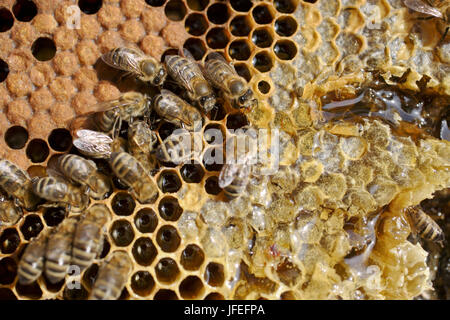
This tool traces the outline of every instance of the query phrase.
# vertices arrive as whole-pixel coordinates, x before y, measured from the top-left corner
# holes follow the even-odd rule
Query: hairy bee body
[[[51,283],[56,283],[64,279],[67,273],[71,260],[72,245],[74,233],[76,228],[77,222],[76,218],[66,218],[56,229],[54,233],[49,237],[45,255],[45,275]]]
[[[216,103],[216,99],[213,91],[211,87],[204,77],[197,63],[191,58],[184,57],[177,55],[173,55],[165,57],[165,62],[168,72],[173,79],[187,91],[189,98],[193,101],[206,113],[212,110],[212,109]]]
[[[80,212],[86,208],[89,202],[89,196],[83,188],[76,187],[67,182],[51,177],[46,177],[42,178],[33,178],[33,189],[36,194],[45,199],[54,202],[59,203],[63,203],[69,205],[72,211],[76,213]]]
[[[10,226],[16,224],[23,215],[22,210],[17,206],[15,204],[13,200],[9,199],[7,195],[3,193],[3,192],[0,188],[0,227],[3,226]]]
[[[152,131],[147,123],[143,121],[136,121],[130,124],[128,132],[128,146],[130,154],[137,159],[146,170],[149,173],[156,169],[157,164],[155,158],[151,154],[154,145],[157,141],[157,135]]]
[[[114,251],[112,254],[110,259],[100,267],[97,278],[93,286],[92,291],[90,296],[90,300],[114,300],[118,299],[127,281],[132,269],[132,262],[128,255],[125,251]]]
[[[132,122],[136,118],[145,116],[149,113],[150,101],[147,96],[138,92],[126,92],[117,99],[107,101],[99,103],[91,107],[88,112],[77,117],[72,121],[71,126],[72,133],[75,135],[82,129],[87,129],[93,131],[98,130],[108,134],[113,138],[118,136],[122,125],[122,121]]]
[[[414,229],[422,238],[436,242],[441,243],[443,242],[445,237],[444,233],[437,223],[427,214],[417,206],[412,207],[405,208],[405,211],[409,219],[411,224]]]
[[[205,71],[206,77],[213,85],[215,87],[223,91],[223,92],[228,99],[232,100],[232,106],[236,108],[250,108],[256,105],[257,100],[253,98],[254,95],[247,82],[243,77],[239,76],[233,67],[218,53],[213,53],[208,56],[210,57],[205,64]]]
[[[153,108],[163,119],[179,127],[183,127],[191,131],[201,127],[202,125],[202,116],[200,112],[194,107],[176,95],[171,92],[167,90],[161,90],[161,93],[155,97],[154,101]]]
[[[191,132],[184,131],[177,133],[173,133],[162,142],[162,144],[157,147],[155,151],[155,155],[157,159],[163,162],[171,162],[175,164],[179,164],[188,161],[193,157],[197,156],[202,152],[203,146],[202,141],[200,136]]]
[[[85,159],[79,156],[71,154],[66,154],[68,155],[61,156],[58,161],[60,171],[64,173],[65,176],[80,184],[88,186],[90,194],[94,199],[103,199],[111,190],[111,184],[107,177],[97,171],[97,166],[93,161]]]
[[[6,193],[15,198],[19,204],[29,211],[33,211],[36,207],[40,200],[38,196],[33,193],[31,181],[28,174],[14,164],[7,160],[0,160],[0,185]]]
[[[76,229],[74,237],[72,252],[72,263],[80,267],[81,272],[91,265],[94,259],[101,253],[103,246],[104,233],[103,228],[110,218],[110,213],[107,207],[102,204],[95,204],[87,210],[86,214],[81,219]]]
[[[103,61],[110,66],[124,71],[135,76],[142,81],[149,82],[156,86],[160,85],[164,82],[167,75],[163,65],[152,57],[146,55],[138,49],[119,47],[120,48],[115,48],[102,56]]]
[[[248,185],[251,168],[248,164],[236,164],[224,164],[220,173],[219,178],[219,185],[224,191],[225,196],[230,200],[237,198],[241,195],[247,186]]]
[[[38,237],[34,239],[28,244],[20,261],[18,267],[18,280],[20,284],[26,285],[31,283],[37,280],[43,271],[44,265],[44,258],[47,244],[48,236],[45,232],[41,232]]]
[[[450,28],[450,1],[446,0],[403,0],[405,6],[412,10],[426,15],[431,18],[433,17],[441,19],[445,25],[445,29],[442,36],[441,41],[444,40]]]
[[[122,151],[121,153],[112,153],[109,162],[113,171],[120,180],[130,187],[135,197],[142,203],[153,203],[158,198],[158,188],[152,177],[146,171],[139,161],[131,155]]]

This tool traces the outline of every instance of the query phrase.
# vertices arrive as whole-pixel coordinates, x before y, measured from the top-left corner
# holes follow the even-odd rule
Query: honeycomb
[[[450,187],[450,143],[425,135],[405,134],[379,120],[370,118],[324,122],[321,110],[327,95],[353,96],[359,87],[379,77],[388,84],[409,91],[437,96],[430,105],[445,111],[450,90],[448,37],[439,45],[445,24],[437,19],[424,21],[404,6],[402,0],[285,0],[263,1],[236,0],[224,1],[192,0],[64,0],[60,1],[0,0],[0,158],[8,159],[22,167],[32,176],[42,176],[49,161],[59,154],[74,151],[68,126],[72,118],[87,111],[95,103],[113,99],[130,88],[98,62],[99,56],[117,46],[136,44],[146,53],[159,59],[182,48],[188,49],[197,61],[203,61],[212,50],[221,52],[250,84],[260,100],[258,107],[251,111],[239,112],[220,105],[202,129],[206,152],[221,153],[220,145],[205,133],[210,128],[219,128],[224,132],[251,124],[258,128],[280,128],[281,151],[280,168],[273,176],[253,176],[241,198],[227,202],[218,184],[220,165],[210,164],[201,157],[191,164],[163,165],[154,177],[161,194],[154,204],[140,204],[116,178],[114,192],[104,201],[114,217],[108,224],[103,252],[91,267],[78,276],[68,275],[66,281],[53,285],[43,277],[32,285],[24,286],[17,283],[17,265],[28,242],[43,231],[56,227],[66,217],[63,208],[47,208],[27,213],[15,226],[2,228],[0,238],[0,299],[87,299],[101,264],[115,251],[125,250],[133,260],[133,271],[119,299],[409,299],[424,296],[432,289],[432,280],[443,272],[439,279],[448,279],[448,273],[431,268],[427,244],[408,241],[411,230],[401,209],[432,197],[435,192]],[[175,129],[171,124],[163,123],[156,129],[160,142]],[[81,289],[72,289],[67,285],[72,280],[81,281]],[[106,174],[111,174],[107,165],[99,160],[98,165]],[[67,22],[76,24],[79,9],[79,28],[70,28]],[[448,259],[448,252],[440,260]]]

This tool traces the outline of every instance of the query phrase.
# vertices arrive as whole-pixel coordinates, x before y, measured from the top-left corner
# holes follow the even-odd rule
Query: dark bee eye
[[[206,103],[207,99],[208,98],[204,96],[200,98],[200,104],[203,105]]]
[[[245,94],[244,96],[239,97],[238,101],[239,101],[240,104],[244,104],[246,100]]]
[[[153,82],[156,86],[157,85],[159,84],[161,80],[160,77],[156,76],[158,77],[155,77]]]

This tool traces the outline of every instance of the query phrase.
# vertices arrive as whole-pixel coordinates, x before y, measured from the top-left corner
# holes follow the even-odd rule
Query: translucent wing
[[[223,63],[223,67],[227,69],[229,72],[239,76],[235,69],[230,62],[227,61],[220,53],[216,52],[213,52],[208,55],[208,60],[205,62],[208,63],[208,61],[218,60],[222,62]]]
[[[224,164],[221,171],[219,176],[218,183],[221,188],[224,188],[231,184],[236,177],[238,176],[239,172],[240,166],[235,164]]]
[[[111,145],[114,141],[109,136],[103,133],[95,131],[85,129],[83,130],[78,130],[75,134],[79,137],[73,141],[74,146],[83,154],[90,157],[97,158],[109,158],[111,153]]]
[[[443,18],[443,14],[437,9],[431,6],[425,2],[421,0],[403,0],[405,6],[412,10],[425,14],[440,18]]]
[[[175,64],[168,62],[172,59],[175,59],[176,56],[166,56],[165,61],[166,66],[169,72],[176,81],[190,92],[194,92],[194,88],[192,87],[191,80],[193,78],[204,78],[203,74],[199,66],[193,58],[185,57],[188,61],[187,65],[184,66],[184,68],[174,68]],[[190,76],[186,76],[187,73]],[[183,59],[182,57],[179,58]]]
[[[141,70],[139,66],[139,61],[143,58],[143,53],[135,49],[127,48],[118,48],[110,51],[102,56],[102,60],[108,65],[112,67],[137,74],[142,74]],[[113,58],[114,54],[120,54],[120,64]]]

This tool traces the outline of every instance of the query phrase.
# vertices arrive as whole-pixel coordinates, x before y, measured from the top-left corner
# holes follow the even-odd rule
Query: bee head
[[[251,107],[255,104],[256,100],[257,99],[252,99],[253,97],[253,91],[250,89],[249,88],[246,92],[237,99],[237,104],[239,108],[246,108]]]
[[[216,99],[213,93],[209,95],[203,96],[199,99],[199,103],[200,105],[206,113],[212,110],[214,107],[216,103]]]
[[[166,72],[164,68],[162,66],[161,68],[158,72],[158,73],[153,80],[153,85],[157,86],[162,84],[164,81],[166,77]]]

